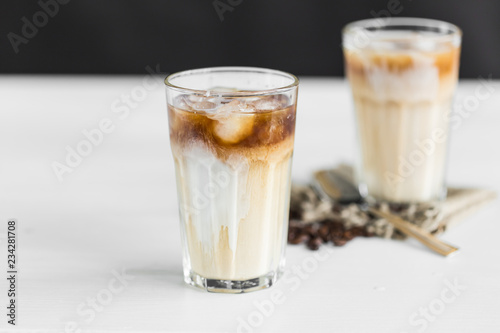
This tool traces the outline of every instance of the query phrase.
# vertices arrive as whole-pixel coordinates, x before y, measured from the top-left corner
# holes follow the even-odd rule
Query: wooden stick
[[[444,256],[447,256],[459,250],[458,248],[448,244],[444,242],[430,233],[423,229],[409,222],[404,220],[398,216],[388,213],[383,212],[375,208],[368,206],[367,210],[373,214],[383,218],[386,220],[403,233],[407,235],[416,239],[427,247]]]

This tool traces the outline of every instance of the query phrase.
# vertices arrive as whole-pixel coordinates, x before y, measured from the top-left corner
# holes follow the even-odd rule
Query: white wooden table
[[[18,220],[18,293],[16,326],[7,325],[7,286],[5,277],[0,279],[1,309],[0,332],[352,332],[500,332],[500,208],[496,202],[445,234],[444,240],[462,247],[459,255],[446,259],[434,254],[412,241],[401,242],[381,239],[356,239],[342,248],[324,247],[322,251],[312,252],[301,246],[288,246],[287,251],[288,277],[270,289],[243,295],[209,294],[187,286],[182,282],[180,241],[173,164],[170,152],[164,88],[152,77],[98,77],[0,76],[0,197],[1,267],[6,275],[6,226],[9,218]],[[354,143],[353,117],[346,82],[339,79],[301,78],[293,174],[296,181],[307,181],[312,170],[352,160]],[[479,101],[452,134],[448,182],[453,185],[489,187],[500,191],[500,129],[500,84],[494,84],[494,94]],[[59,181],[52,167],[54,162],[65,163],[67,148],[78,149],[89,154]],[[473,103],[478,80],[460,82],[457,100]],[[85,138],[82,132],[100,127],[108,132],[90,148],[81,143]],[[132,94],[129,106],[119,99]]]

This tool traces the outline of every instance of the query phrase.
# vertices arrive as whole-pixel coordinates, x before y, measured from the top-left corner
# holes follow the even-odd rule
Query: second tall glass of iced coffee
[[[356,173],[360,190],[366,197],[381,201],[404,203],[439,201],[445,196],[445,173],[449,132],[449,116],[458,75],[461,33],[457,27],[451,24],[434,20],[410,18],[367,19],[349,24],[343,29],[343,45],[346,71],[351,87],[354,103],[360,151]]]
[[[166,80],[171,144],[175,165],[182,234],[184,276],[186,283],[214,292],[240,293],[269,287],[277,280],[284,268],[284,253],[286,244],[290,190],[290,175],[293,148],[298,80],[294,75],[274,70],[239,67],[222,67],[187,71],[171,75]]]

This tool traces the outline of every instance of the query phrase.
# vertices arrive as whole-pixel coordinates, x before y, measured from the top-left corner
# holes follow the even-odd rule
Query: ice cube
[[[187,104],[193,109],[196,111],[207,112],[211,113],[214,112],[217,107],[217,103],[215,103],[208,97],[201,95],[190,95],[185,99]]]
[[[255,112],[255,106],[252,102],[248,101],[240,101],[239,107],[239,111],[243,113],[250,113]]]
[[[229,114],[236,113],[250,113],[255,111],[253,104],[244,102],[239,100],[233,100],[227,104],[223,104],[217,108],[216,112],[209,116],[213,119],[224,118],[229,116]]]
[[[207,112],[211,113],[215,112],[217,106],[215,103],[208,101],[200,101],[202,102],[198,102],[191,104],[191,106],[194,110],[199,111]]]
[[[176,96],[173,103],[173,106],[179,109],[186,110],[191,110],[190,104],[187,95],[178,95],[180,96]]]
[[[232,101],[226,104],[220,106],[217,110],[215,117],[227,117],[229,113],[238,112],[240,107],[240,101],[236,100],[232,100]]]
[[[234,100],[232,98],[228,98],[223,96],[213,96],[211,97],[210,97],[209,101],[214,103],[218,106],[223,105],[229,103]]]
[[[284,131],[283,121],[282,117],[271,116],[265,124],[266,125],[259,128],[258,137],[261,143],[272,143],[277,142],[283,139]]]
[[[267,96],[263,97],[258,100],[253,102],[253,103],[255,107],[258,111],[272,111],[284,108],[288,106],[289,102],[288,98],[284,95],[274,95],[270,96]]]
[[[250,135],[252,133],[255,119],[255,115],[252,113],[239,113],[231,112],[233,113],[228,113],[224,116],[219,116],[216,120],[214,126],[214,133],[216,137],[225,143],[231,144],[235,144],[240,142]]]
[[[203,102],[209,99],[208,98],[208,97],[201,95],[197,95],[193,94],[188,96],[189,102],[194,103]]]
[[[260,111],[270,111],[279,109],[281,105],[280,103],[271,99],[261,99],[255,102],[255,104],[256,109],[257,109]]]

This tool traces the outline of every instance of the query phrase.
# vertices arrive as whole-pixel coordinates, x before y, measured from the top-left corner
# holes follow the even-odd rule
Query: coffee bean
[[[325,241],[325,242],[329,240],[330,236],[330,229],[328,225],[326,224],[322,224],[320,228],[318,230],[318,235],[323,239],[321,240]]]
[[[292,240],[294,240],[297,236],[297,229],[295,228],[290,228],[288,234],[288,242],[292,242]]]
[[[350,229],[350,230],[354,237],[361,236],[365,235],[364,234],[364,228],[359,226],[356,226]]]
[[[347,242],[347,240],[343,239],[334,239],[333,242],[335,246],[342,246],[346,244]]]
[[[309,240],[307,244],[308,248],[314,251],[318,250],[321,245],[323,242],[321,238],[319,237],[314,237]]]
[[[289,239],[289,243],[296,245],[301,243],[306,242],[310,239],[309,235],[305,233],[300,233],[290,240]]]
[[[303,232],[308,234],[312,236],[315,236],[317,232],[317,228],[314,227],[313,224],[311,224],[307,225],[307,226],[303,228]]]
[[[342,238],[346,240],[347,241],[348,241],[352,240],[355,236],[352,232],[351,230],[348,230],[344,232]]]
[[[340,223],[334,222],[330,224],[330,238],[333,239],[338,239],[342,238],[344,232],[344,228],[342,224]]]

